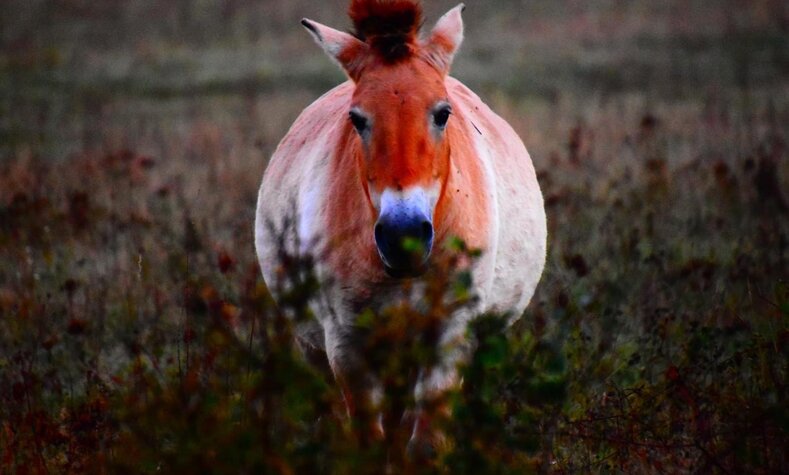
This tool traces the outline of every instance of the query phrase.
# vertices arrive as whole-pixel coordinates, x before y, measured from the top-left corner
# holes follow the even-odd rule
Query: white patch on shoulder
[[[300,200],[301,204],[300,214],[298,220],[299,254],[304,255],[313,252],[316,244],[316,238],[314,230],[314,220],[319,217],[319,211],[322,198],[322,190],[317,186],[312,186],[302,192]]]

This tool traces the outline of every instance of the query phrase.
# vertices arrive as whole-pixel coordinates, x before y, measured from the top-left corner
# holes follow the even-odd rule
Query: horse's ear
[[[432,63],[440,70],[448,75],[455,54],[459,48],[463,40],[463,22],[461,14],[465,8],[464,4],[460,4],[449,11],[439,19],[424,43],[424,50],[427,54],[427,59]]]
[[[352,80],[357,81],[361,72],[364,58],[368,48],[367,44],[350,34],[339,31],[308,19],[302,19],[301,23],[308,31],[321,48],[325,51],[327,55],[338,63],[345,71]]]

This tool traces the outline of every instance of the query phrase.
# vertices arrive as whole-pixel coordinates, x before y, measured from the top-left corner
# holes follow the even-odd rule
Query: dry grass
[[[237,0],[196,7],[190,2],[11,2],[3,21],[0,61],[0,468],[1,473],[116,471],[177,473],[209,468],[218,473],[376,473],[387,454],[381,447],[359,447],[342,416],[342,402],[332,382],[306,368],[293,353],[281,313],[274,309],[259,276],[252,245],[253,201],[268,156],[301,109],[340,77],[295,25],[303,14],[339,26],[345,2],[249,2]],[[789,180],[786,9],[781,2],[592,2],[468,4],[468,39],[456,69],[522,135],[537,165],[549,217],[549,264],[534,301],[519,325],[505,336],[496,317],[481,320],[471,333],[479,343],[462,391],[452,396],[456,417],[445,422],[450,438],[438,466],[423,471],[444,473],[603,472],[779,473],[788,471],[786,393],[789,308]],[[295,308],[315,290],[306,280],[292,297]],[[432,18],[452,2],[429,3]]]

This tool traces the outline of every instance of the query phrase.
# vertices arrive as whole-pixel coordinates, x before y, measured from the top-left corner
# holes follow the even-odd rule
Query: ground
[[[252,226],[256,193],[268,157],[299,111],[343,78],[298,24],[302,16],[346,29],[345,1],[124,1],[5,1],[0,33],[0,473],[168,472],[377,473],[383,463],[420,473],[626,472],[787,473],[787,338],[789,334],[789,10],[781,1],[536,1],[466,2],[466,40],[452,71],[513,125],[531,151],[546,200],[549,228],[549,262],[532,304],[513,329],[504,329],[501,316],[485,316],[469,333],[478,344],[474,359],[464,369],[464,387],[449,398],[454,417],[441,421],[447,438],[434,465],[422,467],[354,439],[334,383],[303,364],[291,344],[283,310],[308,318],[302,304],[315,290],[307,261],[297,260],[287,274],[298,282],[287,304],[276,310],[255,266]],[[423,317],[401,308],[380,316],[362,315],[378,348],[385,349],[407,333],[402,322]],[[425,355],[413,344],[389,367],[402,372]],[[394,377],[388,400],[392,408],[410,404]],[[426,4],[428,23],[454,4],[443,0]],[[462,275],[450,296],[466,299]]]

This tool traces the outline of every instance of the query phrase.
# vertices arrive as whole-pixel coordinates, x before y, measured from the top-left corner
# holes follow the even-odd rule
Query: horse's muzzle
[[[400,212],[387,213],[380,216],[375,226],[375,240],[378,251],[386,271],[390,276],[399,278],[417,276],[424,273],[433,243],[434,232],[431,220],[422,213],[403,210]]]

